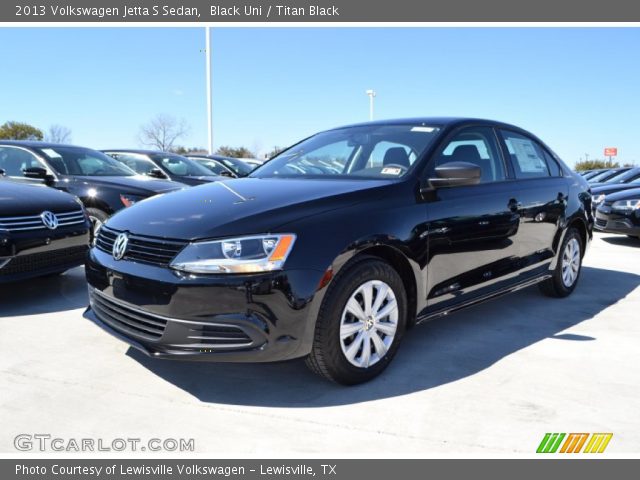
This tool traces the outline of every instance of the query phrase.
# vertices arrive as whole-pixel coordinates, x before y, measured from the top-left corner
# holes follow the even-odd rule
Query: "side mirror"
[[[4,176],[6,175],[6,171],[4,169],[0,168],[0,176]]]
[[[166,178],[165,174],[159,168],[155,167],[154,167],[146,174],[149,176],[154,177],[152,178],[164,179]]]
[[[450,187],[472,185],[480,183],[481,177],[481,168],[474,164],[467,162],[456,161],[445,163],[435,168],[435,178],[430,178],[428,182],[432,188]]]
[[[226,170],[222,170],[219,174],[221,176],[233,178],[235,177],[230,171]]]
[[[44,167],[30,167],[23,170],[23,175],[28,178],[35,179],[39,179],[47,181],[51,181],[53,178]]]

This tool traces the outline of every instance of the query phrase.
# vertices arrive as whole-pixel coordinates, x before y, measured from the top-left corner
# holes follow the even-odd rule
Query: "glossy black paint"
[[[631,211],[625,211],[613,208],[613,204],[618,201],[625,200],[636,200],[640,199],[640,187],[633,189],[628,189],[607,195],[603,203],[599,205],[596,211],[595,222],[595,228],[599,231],[610,233],[615,233],[639,237],[640,239],[640,209],[636,209]]]
[[[144,156],[148,160],[154,163],[156,167],[161,173],[161,177],[172,182],[178,182],[188,186],[194,186],[219,180],[225,178],[214,174],[206,175],[175,175],[163,166],[159,159],[159,156],[165,155],[165,152],[149,150],[133,149],[107,149],[101,151],[114,158],[118,159],[118,154],[125,154],[130,153]],[[192,161],[185,157],[175,154],[168,154],[183,159],[189,162]],[[143,172],[136,172],[141,174]]]
[[[70,193],[78,197],[86,208],[94,208],[102,211],[109,215],[125,208],[120,195],[129,195],[142,199],[184,188],[182,184],[163,180],[159,180],[140,175],[130,176],[92,176],[70,175],[61,174],[55,170],[46,156],[42,153],[42,149],[49,148],[54,148],[58,145],[42,142],[20,141],[10,141],[0,140],[0,147],[7,146],[18,147],[28,152],[47,170],[47,179],[31,178],[24,176],[7,177],[14,181],[31,184],[44,185]],[[76,148],[84,150],[90,150],[82,147],[64,146],[68,148]]]
[[[100,320],[90,306],[85,316],[148,354],[201,360],[230,361],[270,361],[306,356],[310,351],[317,314],[330,282],[352,258],[361,253],[378,256],[398,270],[408,292],[411,324],[548,279],[557,259],[558,248],[569,226],[579,229],[585,248],[591,239],[593,223],[590,194],[586,180],[569,169],[549,150],[561,168],[561,176],[516,180],[504,143],[500,148],[509,173],[505,181],[447,188],[433,188],[429,182],[435,155],[458,130],[471,126],[506,128],[530,137],[544,145],[538,138],[516,127],[486,120],[431,118],[379,123],[440,125],[441,131],[436,142],[428,148],[405,177],[398,179],[326,179],[260,178],[260,169],[243,179],[228,180],[179,192],[137,205],[111,218],[107,227],[159,239],[168,238],[190,241],[266,233],[294,233],[298,237],[283,271],[257,275],[185,275],[167,268],[128,261],[115,261],[111,255],[95,248],[91,250],[86,270],[89,284],[100,294],[137,309],[169,319],[169,324],[192,325],[196,330],[208,322],[242,325],[244,321],[261,328],[260,340],[248,348],[225,351],[189,343],[175,325],[169,337],[152,341],[118,332]]]
[[[53,230],[43,227],[29,230],[13,231],[4,228],[0,224],[0,283],[4,283],[61,272],[84,263],[89,241],[89,232],[90,224],[83,211],[84,221],[74,225],[60,226]],[[82,210],[82,207],[73,196],[44,186],[26,185],[0,178],[0,223],[7,218],[38,216],[47,210],[56,214]]]

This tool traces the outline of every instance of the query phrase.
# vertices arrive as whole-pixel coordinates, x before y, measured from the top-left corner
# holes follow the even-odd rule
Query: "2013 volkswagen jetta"
[[[273,361],[305,357],[312,370],[341,384],[355,384],[375,377],[390,363],[406,330],[414,324],[537,283],[544,293],[558,297],[569,295],[577,285],[584,252],[592,236],[593,219],[587,182],[564,164],[542,141],[518,127],[492,121],[468,119],[427,118],[360,124],[319,133],[286,150],[245,178],[218,182],[144,201],[112,217],[100,230],[86,267],[91,302],[85,316],[134,347],[154,357],[220,361]]]

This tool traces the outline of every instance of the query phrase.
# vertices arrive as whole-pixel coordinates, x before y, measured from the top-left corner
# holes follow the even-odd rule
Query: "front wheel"
[[[558,262],[551,278],[544,281],[539,284],[541,291],[546,295],[559,298],[565,297],[571,294],[575,288],[581,271],[581,265],[583,254],[583,248],[581,236],[576,228],[571,228],[567,232],[559,252]]]
[[[307,365],[316,373],[332,381],[346,385],[352,385],[365,382],[380,374],[394,357],[405,329],[407,312],[406,294],[402,280],[396,271],[388,264],[374,257],[362,257],[340,274],[329,288],[318,317],[312,351],[307,358]]]

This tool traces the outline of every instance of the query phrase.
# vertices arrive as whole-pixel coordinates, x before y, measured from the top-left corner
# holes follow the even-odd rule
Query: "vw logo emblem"
[[[55,230],[58,226],[58,219],[55,214],[49,211],[45,211],[41,213],[40,217],[45,227],[51,230]]]
[[[112,248],[112,255],[115,260],[121,260],[124,256],[126,252],[128,244],[129,238],[127,233],[123,232],[117,236]]]

